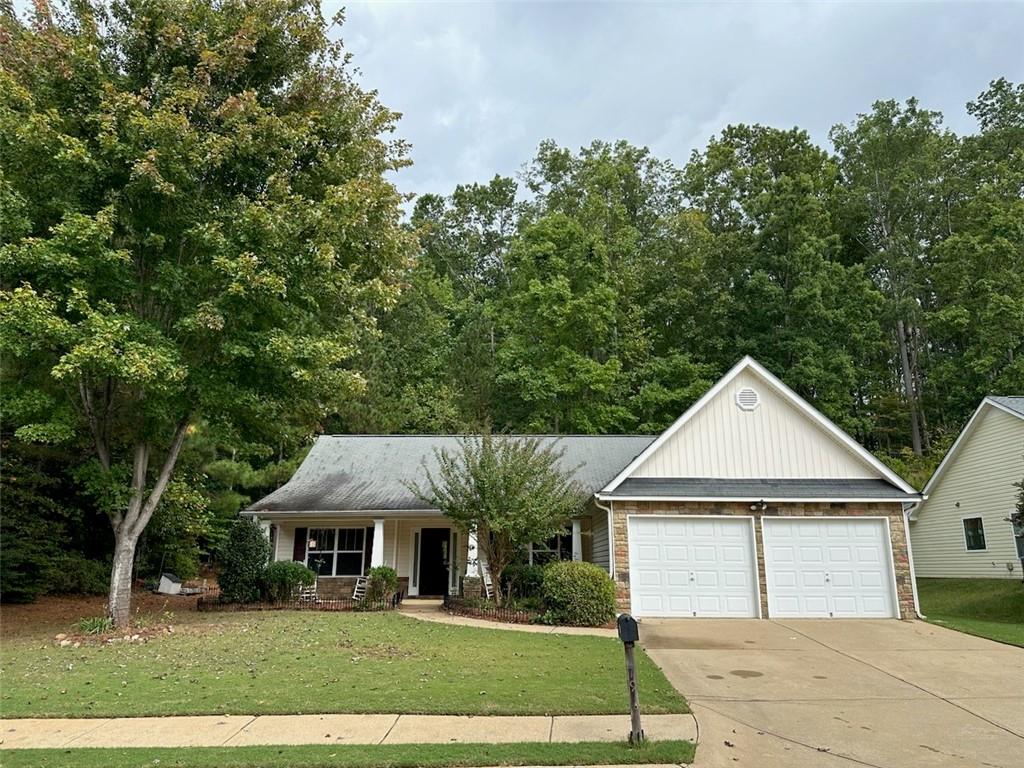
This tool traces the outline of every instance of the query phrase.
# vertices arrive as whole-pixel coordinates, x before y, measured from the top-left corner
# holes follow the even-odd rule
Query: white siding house
[[[1017,491],[1013,484],[1024,480],[1024,397],[989,397],[982,402],[924,489],[925,500],[911,513],[911,538],[917,575],[922,577],[987,578],[1021,578],[1022,540],[1015,539],[1009,517],[1015,506]]]

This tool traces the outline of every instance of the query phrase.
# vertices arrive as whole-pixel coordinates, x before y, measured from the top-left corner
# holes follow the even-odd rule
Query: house
[[[914,617],[916,600],[905,513],[920,497],[915,490],[752,358],[744,358],[660,436],[546,436],[564,450],[563,463],[592,497],[587,508],[562,537],[532,546],[531,559],[570,558],[591,561],[606,569],[616,582],[620,607],[642,617]],[[410,597],[450,593],[478,574],[474,543],[411,491],[435,460],[435,449],[458,450],[458,439],[451,436],[322,436],[289,483],[250,507],[245,513],[259,519],[274,540],[274,558],[301,560],[318,570],[322,590],[345,590],[371,564],[395,566]]]
[[[1015,509],[1018,490],[1014,485],[1024,480],[1024,396],[1005,397],[991,396],[983,400],[941,462],[923,490],[924,500],[910,513],[912,546],[916,560],[917,575],[922,577],[993,578],[1021,578],[1021,560],[1024,556],[1024,539],[1016,537],[1009,517]]]

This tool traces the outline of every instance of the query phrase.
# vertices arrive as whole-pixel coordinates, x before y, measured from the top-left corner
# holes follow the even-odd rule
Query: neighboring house
[[[997,578],[1021,578],[1021,559],[1024,555],[1024,540],[1016,538],[1009,518],[1015,509],[1018,491],[1013,485],[1024,480],[1024,396],[1005,397],[991,396],[983,400],[922,491],[925,498],[910,514],[912,544],[918,577]]]
[[[740,362],[660,436],[546,436],[565,450],[563,461],[593,500],[564,536],[532,548],[533,560],[561,557],[591,561],[608,570],[616,582],[621,608],[638,616],[723,617],[914,617],[916,602],[904,511],[921,498],[910,486],[749,356]],[[371,563],[395,566],[409,595],[438,595],[458,590],[463,576],[475,576],[474,541],[466,541],[445,517],[421,502],[409,487],[423,481],[423,467],[435,465],[434,449],[458,450],[458,438],[449,436],[323,436],[317,442],[291,481],[245,511],[270,528],[276,558],[306,561],[322,575],[319,588],[345,590]]]

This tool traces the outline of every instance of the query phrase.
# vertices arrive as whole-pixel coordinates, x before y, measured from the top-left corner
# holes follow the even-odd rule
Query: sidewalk
[[[537,624],[517,624],[449,614],[442,610],[440,600],[429,600],[407,599],[397,608],[400,614],[416,619],[444,624],[543,634],[585,635],[617,638],[617,630],[609,628],[553,626]]]
[[[270,745],[565,742],[626,740],[630,729],[629,715],[567,716],[468,716],[383,714],[377,715],[328,715],[198,716],[90,719],[0,719],[0,749],[78,747],[182,747]],[[643,718],[644,731],[650,740],[697,740],[696,723],[692,715],[648,715]]]

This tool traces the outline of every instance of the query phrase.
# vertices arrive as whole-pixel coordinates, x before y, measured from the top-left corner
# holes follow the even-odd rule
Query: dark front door
[[[450,530],[446,528],[423,528],[421,534],[421,542],[419,584],[419,595],[424,596],[441,596],[447,594],[449,574],[449,548]]]

